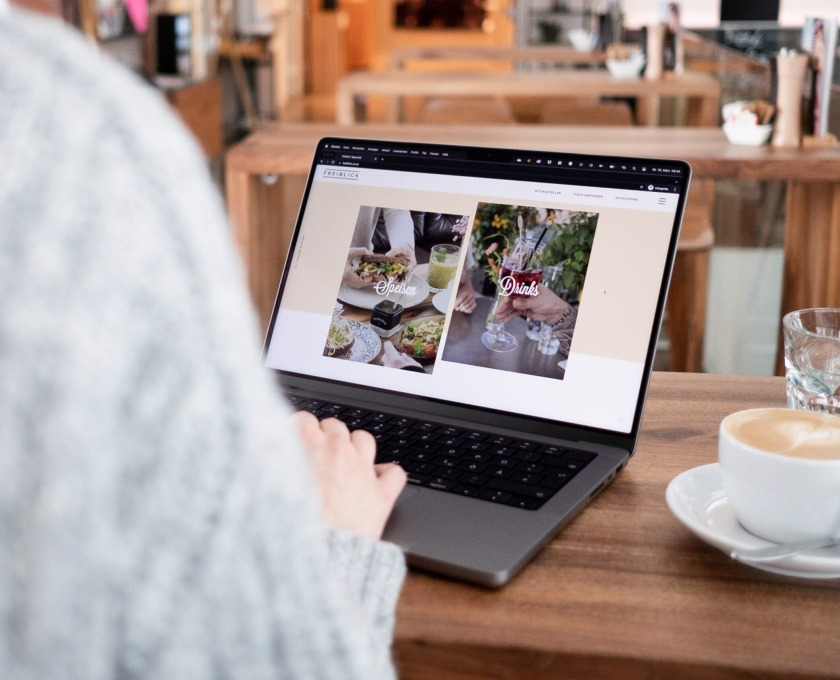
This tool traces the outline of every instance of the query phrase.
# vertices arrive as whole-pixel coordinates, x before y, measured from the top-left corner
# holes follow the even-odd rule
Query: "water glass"
[[[536,341],[539,339],[540,330],[541,322],[537,320],[527,317],[526,320],[526,337],[531,340]]]
[[[783,319],[784,350],[788,407],[840,415],[840,309],[819,308],[799,310],[789,313]]]
[[[550,325],[543,322],[538,322],[540,325],[537,348],[539,352],[548,355],[554,355],[559,351],[560,341],[555,335]]]

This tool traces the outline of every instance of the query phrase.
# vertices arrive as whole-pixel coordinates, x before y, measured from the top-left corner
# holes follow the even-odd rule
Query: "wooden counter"
[[[473,97],[478,96],[558,98],[565,97],[636,97],[639,122],[646,125],[657,125],[660,98],[668,96],[685,97],[687,101],[687,125],[714,126],[718,124],[720,91],[718,81],[710,75],[697,73],[667,74],[660,80],[649,80],[644,78],[620,79],[603,70],[543,70],[538,72],[526,71],[417,71],[357,72],[339,79],[336,92],[336,120],[340,125],[364,121],[364,103],[367,97],[378,95],[388,98],[387,122],[394,123],[401,121],[401,98],[406,97]]]
[[[664,499],[668,482],[684,470],[717,461],[717,428],[724,415],[745,407],[785,405],[783,378],[661,373],[653,376],[636,454],[621,475],[509,585],[497,593],[419,573],[409,574],[398,611],[395,650],[401,680],[569,679],[686,680],[811,679],[840,677],[840,580],[807,580],[769,574],[733,561],[727,555],[695,538],[670,512]]]
[[[445,61],[477,61],[485,63],[491,61],[506,64],[519,64],[524,63],[557,66],[582,65],[602,65],[606,59],[606,53],[601,51],[581,52],[567,46],[551,45],[511,46],[492,45],[460,46],[403,46],[392,48],[388,53],[389,67],[393,70],[401,70],[407,67],[410,62],[418,62],[426,66],[438,64]]]
[[[268,125],[230,150],[227,156],[227,188],[228,206],[238,241],[249,270],[249,281],[259,312],[268,319],[315,145],[319,138],[328,135],[529,148],[538,150],[668,157],[686,160],[692,165],[695,179],[764,180],[787,181],[784,278],[782,311],[814,306],[840,306],[840,147],[812,149],[734,146],[728,143],[720,129],[622,127],[488,126],[361,125],[341,127],[330,124]],[[263,175],[276,183],[268,187],[262,180]]]

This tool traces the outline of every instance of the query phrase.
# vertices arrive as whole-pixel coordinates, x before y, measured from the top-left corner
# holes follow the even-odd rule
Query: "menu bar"
[[[536,182],[585,184],[602,187],[627,188],[650,191],[676,193],[683,190],[687,179],[685,165],[680,162],[616,156],[597,156],[544,152],[399,142],[370,142],[326,139],[320,143],[316,157],[318,164],[351,168],[373,168],[389,170],[512,179],[525,179]]]

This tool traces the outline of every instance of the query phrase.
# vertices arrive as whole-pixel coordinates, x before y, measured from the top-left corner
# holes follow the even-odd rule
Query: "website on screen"
[[[274,369],[524,415],[624,432],[631,430],[671,241],[681,179],[669,176],[667,167],[641,178],[617,172],[618,181],[584,182],[564,177],[558,183],[528,179],[536,162],[549,164],[549,159],[513,156],[505,166],[490,164],[481,176],[461,169],[459,158],[439,157],[421,173],[402,169],[385,150],[362,147],[323,155],[316,167],[291,253],[266,353],[266,364]],[[550,158],[571,172],[597,160]]]

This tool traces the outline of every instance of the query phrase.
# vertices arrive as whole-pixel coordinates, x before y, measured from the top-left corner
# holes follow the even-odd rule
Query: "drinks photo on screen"
[[[470,255],[474,266],[470,279],[476,294],[476,310],[470,315],[454,310],[447,332],[442,360],[557,379],[564,378],[599,214],[576,210],[484,203],[478,203],[469,240]]]

